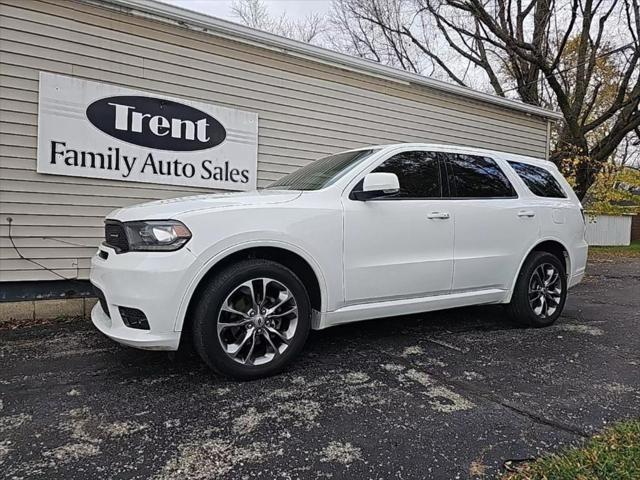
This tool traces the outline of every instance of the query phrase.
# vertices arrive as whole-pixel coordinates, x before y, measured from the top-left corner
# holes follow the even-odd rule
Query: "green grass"
[[[607,247],[594,246],[590,247],[589,250],[590,255],[599,256],[630,256],[635,257],[640,256],[640,241],[634,241],[628,246],[605,246]]]
[[[586,441],[583,446],[545,457],[520,467],[518,472],[508,473],[503,476],[501,480],[635,480],[640,479],[640,420],[633,420],[620,423]]]

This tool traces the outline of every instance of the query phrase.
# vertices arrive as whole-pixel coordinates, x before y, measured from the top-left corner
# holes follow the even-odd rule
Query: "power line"
[[[20,251],[16,245],[13,238],[12,234],[12,230],[13,218],[8,216],[6,219],[8,223],[8,236],[12,246],[15,251],[20,259],[31,263],[39,267],[64,280],[77,280],[78,273],[79,267],[76,260],[76,277],[68,278],[60,274],[53,269],[49,268],[42,264],[30,258],[25,257]]]

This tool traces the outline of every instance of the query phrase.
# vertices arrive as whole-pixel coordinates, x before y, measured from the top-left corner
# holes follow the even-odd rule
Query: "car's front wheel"
[[[562,313],[567,295],[567,280],[564,265],[556,256],[546,252],[533,252],[527,259],[521,269],[508,309],[510,315],[514,321],[528,326],[543,327],[552,325]]]
[[[194,344],[200,356],[213,369],[219,373],[241,379],[249,379],[272,375],[282,370],[301,350],[307,338],[311,322],[311,307],[307,292],[302,282],[291,270],[276,262],[259,259],[248,259],[231,266],[221,272],[203,289],[199,303],[195,311],[193,328]]]

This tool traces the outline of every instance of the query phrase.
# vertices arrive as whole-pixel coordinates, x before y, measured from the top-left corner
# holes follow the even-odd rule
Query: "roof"
[[[451,144],[421,143],[412,142],[410,143],[402,143],[386,144],[370,145],[353,149],[346,151],[354,151],[372,149],[379,149],[384,150],[404,147],[420,149],[441,151],[441,150],[479,155],[483,154],[488,155],[496,155],[509,161],[521,161],[546,167],[553,166],[553,162],[543,159],[512,153],[504,152],[497,150]]]
[[[223,37],[277,51],[285,54],[384,79],[403,83],[423,86],[428,88],[521,112],[553,120],[563,119],[562,114],[550,110],[478,91],[391,67],[372,61],[335,52],[330,50],[265,32],[190,10],[153,0],[84,0],[85,2],[115,7],[129,14],[163,21],[216,36]]]

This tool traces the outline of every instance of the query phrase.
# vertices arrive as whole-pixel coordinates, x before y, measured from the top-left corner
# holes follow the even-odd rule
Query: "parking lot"
[[[301,358],[281,376],[243,383],[215,377],[194,357],[133,350],[113,344],[83,320],[0,330],[0,467],[7,478],[324,478],[477,478],[494,476],[506,461],[527,459],[577,442],[616,420],[640,416],[640,259],[602,258],[590,264],[588,279],[571,293],[564,315],[552,328],[534,330],[514,327],[505,318],[501,307],[472,308],[360,323],[313,333]]]

